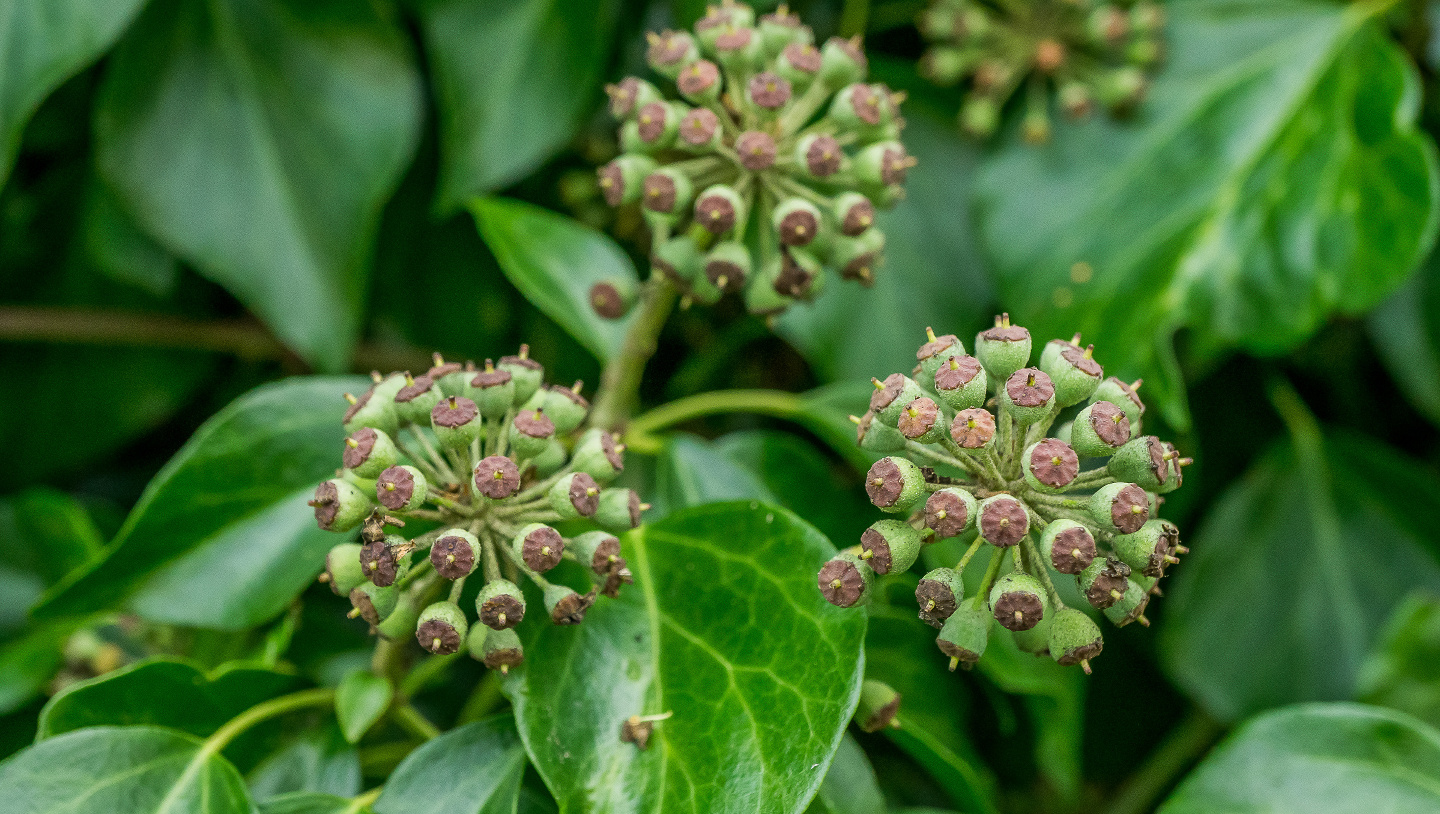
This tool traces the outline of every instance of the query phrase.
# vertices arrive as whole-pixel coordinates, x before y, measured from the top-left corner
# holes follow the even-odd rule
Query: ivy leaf
[[[1369,331],[1379,356],[1394,380],[1413,405],[1434,424],[1440,425],[1440,254],[1432,254],[1418,275],[1374,312],[1368,320]]]
[[[1061,124],[1049,147],[1013,144],[984,168],[977,183],[983,235],[1009,309],[1041,339],[1082,331],[1114,374],[1143,377],[1169,424],[1184,429],[1190,422],[1170,336],[1186,327],[1199,348],[1238,347],[1255,354],[1282,354],[1308,337],[1331,313],[1363,314],[1402,284],[1428,250],[1435,231],[1436,168],[1434,143],[1415,126],[1420,90],[1415,70],[1375,16],[1379,4],[1340,5],[1310,0],[1195,0],[1167,5],[1167,61],[1134,125],[1095,120],[1079,125]]]
[[[422,116],[422,84],[404,35],[378,4],[299,0],[238,0],[221,4],[154,0],[137,21],[110,60],[96,115],[97,159],[102,176],[138,224],[168,250],[235,295],[301,356],[327,372],[344,369],[360,327],[371,244],[382,206],[399,181],[418,140]]]
[[[1412,589],[1440,590],[1440,553],[1428,521],[1440,483],[1420,465],[1375,442],[1343,436],[1321,438],[1317,429],[1271,449],[1247,475],[1221,495],[1190,546],[1193,552],[1176,570],[1173,587],[1167,591],[1160,646],[1169,673],[1215,717],[1232,721],[1267,707],[1305,701],[1346,700],[1355,696],[1357,673],[1396,604]]]
[[[79,626],[80,622],[70,619],[29,625],[17,637],[0,644],[0,715],[11,713],[28,703],[42,692],[63,664],[63,645]]]
[[[348,742],[334,722],[328,723],[303,731],[267,756],[245,775],[252,797],[268,804],[275,799],[303,791],[348,796],[359,793],[362,777],[358,751]]]
[[[1434,668],[1440,661],[1440,598],[1418,594],[1409,597],[1397,607],[1385,629],[1379,645],[1364,663],[1358,677],[1359,697],[1365,702],[1392,708],[1411,714],[1433,726],[1440,726],[1440,677]]]
[[[430,0],[420,5],[420,21],[430,61],[439,117],[441,159],[439,204],[448,210],[474,197],[511,184],[530,173],[573,137],[584,115],[600,103],[600,80],[608,59],[620,10],[616,2],[576,3],[559,0]]]
[[[1254,719],[1228,738],[1190,775],[1159,810],[1159,814],[1210,814],[1221,811],[1262,811],[1275,814],[1335,814],[1383,810],[1392,814],[1418,814],[1440,810],[1440,733],[1403,713],[1355,704],[1309,704],[1274,711]]]
[[[725,455],[709,442],[693,436],[678,433],[667,441],[664,452],[657,462],[653,489],[647,489],[645,493],[652,504],[652,510],[647,515],[647,521],[652,522],[678,510],[714,502],[748,499],[777,502],[775,497],[756,472]]]
[[[259,814],[356,814],[350,799],[319,792],[301,791],[278,796],[264,801],[259,806]]]
[[[887,809],[874,769],[864,751],[848,733],[841,739],[830,766],[813,802],[806,810],[808,814],[885,814]]]
[[[0,72],[0,186],[3,186],[13,162],[23,128],[44,99],[64,81],[103,54],[123,31],[143,4],[143,0],[119,0],[97,4],[88,0],[9,0],[0,10],[0,52],[6,55],[4,72]]]
[[[582,626],[542,626],[521,673],[507,683],[522,738],[535,766],[565,812],[801,812],[819,787],[858,697],[865,614],[829,606],[815,588],[814,573],[835,550],[819,532],[781,508],[750,502],[710,505],[684,510],[627,534],[621,542],[636,579],[617,599],[597,603]],[[672,713],[654,728],[646,751],[620,740],[620,724],[633,715]]]
[[[375,814],[501,814],[515,811],[522,777],[526,763],[524,750],[516,733],[513,719],[508,714],[493,717],[454,729],[427,742],[408,756],[390,777],[374,806]]]
[[[335,702],[336,711],[345,739],[351,743],[357,743],[385,712],[394,697],[394,689],[387,680],[368,671],[361,670],[350,673],[337,688]]]
[[[104,726],[80,730],[40,742],[0,765],[0,799],[26,806],[23,810],[37,812],[65,811],[69,814],[167,814],[181,810],[190,814],[250,814],[256,809],[237,770],[224,758],[204,748],[200,740],[189,734],[152,726],[116,727]]]
[[[0,565],[0,632],[18,628],[24,623],[27,612],[46,587],[57,583],[68,573],[98,553],[104,543],[87,510],[68,494],[48,488],[32,488],[0,501],[0,549],[7,553]]]
[[[528,203],[504,198],[485,198],[472,201],[470,208],[486,244],[495,255],[506,276],[528,300],[557,323],[603,363],[619,353],[626,328],[634,314],[622,320],[608,320],[599,316],[589,304],[589,290],[594,283],[613,278],[639,279],[632,261],[611,238],[574,220]]]
[[[350,377],[292,378],[258,388],[236,400],[207,421],[153,479],[105,554],[52,590],[33,612],[42,619],[104,610],[124,601],[152,621],[229,630],[245,629],[274,616],[315,577],[335,536],[318,529],[305,502],[315,483],[335,471],[342,440],[343,392],[364,390],[366,380]]]

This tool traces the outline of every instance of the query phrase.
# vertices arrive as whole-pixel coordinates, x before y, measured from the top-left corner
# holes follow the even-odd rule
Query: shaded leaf
[[[332,722],[303,732],[269,755],[246,775],[247,783],[253,798],[266,802],[262,809],[269,812],[268,804],[278,797],[285,797],[300,793],[351,796],[359,792],[362,779],[358,752],[343,736],[338,727]]]
[[[32,488],[0,501],[0,550],[6,553],[0,563],[0,632],[18,628],[24,623],[27,611],[47,586],[57,583],[68,573],[98,553],[103,544],[99,533],[85,508],[68,494],[48,488]]]
[[[1440,255],[1432,254],[1418,275],[1401,290],[1375,310],[1368,321],[1369,331],[1379,356],[1392,377],[1414,406],[1433,423],[1440,425]]]
[[[427,742],[408,756],[389,778],[381,795],[373,807],[376,814],[507,814],[516,810],[520,782],[526,763],[524,750],[516,733],[513,719],[509,714],[493,717],[454,729]]]
[[[1409,597],[1395,609],[1374,652],[1364,662],[1358,677],[1358,697],[1366,702],[1406,712],[1433,726],[1440,726],[1440,672],[1435,667],[1440,664],[1440,600],[1433,595],[1416,594]]]
[[[864,751],[852,736],[846,735],[840,741],[827,773],[818,790],[815,799],[805,811],[814,814],[886,814],[885,801],[874,770]]]
[[[357,743],[377,720],[383,715],[393,699],[394,689],[387,680],[370,672],[361,670],[349,674],[337,688],[335,700],[336,714],[345,738],[349,743]]]
[[[0,644],[0,714],[7,714],[20,708],[39,695],[49,683],[63,663],[63,649],[65,642],[80,623],[70,619],[50,622],[31,625],[15,638]]]
[[[648,522],[654,522],[677,510],[715,502],[746,499],[778,502],[755,471],[735,461],[721,452],[711,443],[694,436],[678,434],[670,438],[657,462],[653,488],[644,492],[653,509],[645,515]]]
[[[324,793],[299,791],[271,798],[260,803],[259,814],[354,814],[351,807],[351,800]]]

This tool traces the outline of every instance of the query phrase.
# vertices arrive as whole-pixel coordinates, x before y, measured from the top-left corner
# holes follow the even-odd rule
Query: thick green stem
[[[350,803],[344,810],[344,814],[360,814],[360,812],[366,811],[379,797],[383,789],[383,785],[361,794],[351,799]]]
[[[640,386],[645,366],[657,350],[659,335],[678,298],[675,288],[662,275],[654,274],[642,289],[641,299],[618,354],[606,364],[590,419],[591,426],[614,430],[623,426],[638,403]]]
[[[1195,707],[1166,737],[1141,765],[1122,785],[1106,810],[1106,814],[1143,814],[1154,809],[1156,801],[1178,780],[1179,776],[1202,756],[1224,732],[1223,726],[1199,709]]]
[[[335,690],[331,688],[318,688],[298,692],[276,698],[256,705],[233,718],[213,733],[204,743],[201,750],[202,754],[209,755],[217,754],[236,738],[250,728],[263,721],[299,709],[334,705]]]
[[[797,394],[772,390],[730,390],[703,393],[677,400],[648,411],[631,422],[625,436],[626,446],[639,452],[653,454],[660,450],[662,442],[652,434],[666,427],[706,415],[737,412],[752,413],[790,419],[804,414],[805,400]]]
[[[420,740],[429,740],[439,736],[442,732],[427,719],[412,705],[407,703],[393,708],[391,715],[396,724]]]

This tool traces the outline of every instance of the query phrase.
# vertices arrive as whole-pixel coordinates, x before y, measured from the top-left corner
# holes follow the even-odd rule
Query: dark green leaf
[[[1440,424],[1440,254],[1432,254],[1418,275],[1393,297],[1377,308],[1369,320],[1369,330],[1377,351],[1392,377],[1414,406],[1434,423]]]
[[[299,791],[268,799],[259,804],[259,814],[355,814],[349,799],[319,792]]]
[[[1160,808],[1160,814],[1215,814],[1219,812],[1264,812],[1268,814],[1359,814],[1383,810],[1389,814],[1418,814],[1440,810],[1440,733],[1403,713],[1353,704],[1312,704],[1276,710],[1251,721],[1219,746]]]
[[[1440,601],[1432,595],[1412,595],[1397,607],[1385,629],[1377,648],[1364,663],[1358,678],[1358,695],[1363,701],[1407,712],[1433,726],[1440,726],[1440,672],[1435,667],[1440,664]]]
[[[1415,127],[1419,87],[1414,69],[1374,16],[1380,5],[1287,0],[1198,0],[1167,5],[1167,61],[1134,125],[1110,123],[1101,117],[1079,125],[1062,124],[1050,146],[1011,145],[983,170],[978,184],[984,236],[1008,306],[1041,340],[1082,331],[1115,375],[1141,376],[1171,425],[1188,425],[1183,388],[1171,346],[1172,332],[1187,326],[1201,349],[1237,346],[1262,355],[1285,352],[1310,335],[1331,313],[1362,314],[1400,285],[1428,250],[1435,228],[1436,173],[1433,142]]]
[[[861,488],[859,478],[846,479],[843,465],[833,462],[811,443],[797,436],[778,431],[757,430],[730,433],[715,440],[714,446],[729,458],[743,465],[758,476],[780,504],[804,518],[833,541],[854,540],[873,519],[873,509]]]
[[[157,727],[98,727],[77,731],[39,743],[0,765],[0,810],[18,812],[65,812],[69,814],[178,814],[249,814],[255,810],[237,770],[222,757],[203,748],[200,740],[189,735]]]
[[[514,721],[509,714],[493,717],[452,730],[426,743],[407,757],[390,777],[374,807],[375,814],[508,814],[516,810],[520,782],[526,763],[524,750],[516,733]]]
[[[6,553],[0,561],[0,633],[7,633],[23,625],[28,611],[47,586],[57,583],[68,573],[88,560],[100,550],[103,542],[87,511],[69,495],[52,489],[34,488],[0,500],[0,550]]]
[[[61,620],[47,623],[32,624],[16,638],[0,643],[0,714],[6,714],[20,708],[41,693],[63,663],[63,648],[67,639],[80,624],[73,620]]]
[[[176,258],[139,229],[105,185],[97,181],[88,186],[80,228],[87,257],[97,268],[112,279],[136,286],[156,297],[167,297],[173,293],[178,283],[180,268]]]
[[[207,736],[233,717],[256,704],[297,688],[301,682],[294,676],[241,664],[222,668],[209,674],[186,662],[160,658],[143,661],[114,672],[72,685],[49,701],[41,715],[37,740],[43,740],[84,728],[102,726],[153,725],[167,727],[199,736]]]
[[[335,700],[336,714],[345,738],[351,743],[357,743],[388,708],[394,695],[393,687],[387,680],[370,672],[361,670],[351,673],[338,685]]]
[[[864,613],[828,605],[815,588],[814,573],[835,550],[821,534],[784,509],[754,502],[711,505],[682,511],[628,534],[622,542],[636,580],[618,599],[600,601],[579,627],[544,626],[528,652],[525,670],[507,685],[530,757],[565,812],[794,812],[803,810],[822,780],[855,703],[859,687]],[[647,751],[620,740],[620,725],[632,715],[674,713],[655,726]]]
[[[577,3],[554,0],[429,0],[421,4],[421,23],[430,60],[440,122],[441,155],[440,204],[447,209],[512,183],[529,173],[572,138],[584,113],[600,105],[600,78],[608,60],[620,7],[617,2]]]
[[[1333,437],[1277,446],[1220,498],[1191,545],[1193,552],[1177,569],[1173,588],[1167,591],[1160,643],[1170,674],[1216,717],[1232,721],[1266,707],[1304,701],[1352,699],[1358,672],[1395,605],[1413,588],[1440,591],[1435,535],[1425,519],[1433,512],[1440,484],[1424,467],[1376,443],[1356,438]]]
[[[298,793],[351,796],[359,792],[362,778],[358,752],[347,742],[335,723],[328,723],[323,726],[305,731],[272,753],[247,774],[247,784],[253,797],[266,802],[262,809],[268,812],[270,803],[280,796],[288,797]]]
[[[119,0],[97,3],[86,0],[9,0],[0,11],[0,52],[6,55],[0,77],[0,187],[4,183],[12,164],[23,128],[44,98],[69,77],[100,56],[121,33],[142,5],[144,0]]]
[[[633,263],[612,239],[574,220],[525,202],[500,198],[486,198],[473,201],[470,207],[486,244],[495,255],[504,273],[528,300],[572,335],[577,341],[603,362],[618,354],[628,320],[608,320],[599,316],[589,304],[589,291],[594,283],[611,278],[638,279]]]
[[[156,476],[103,557],[59,586],[35,610],[42,618],[107,609],[129,596],[131,607],[153,621],[226,629],[246,628],[274,616],[314,578],[336,536],[319,530],[305,501],[316,482],[335,470],[343,435],[344,392],[364,389],[364,379],[312,377],[286,380],[251,391],[211,418]]]
[[[154,0],[113,55],[100,97],[96,131],[99,167],[107,183],[145,231],[208,278],[230,290],[302,356],[324,370],[343,370],[360,327],[369,252],[380,210],[413,152],[421,126],[422,86],[403,34],[379,5],[338,0],[238,0],[223,4]]]
[[[657,464],[654,487],[644,492],[653,508],[647,515],[647,522],[657,520],[675,511],[708,503],[732,500],[751,499],[776,502],[775,497],[752,469],[745,467],[717,450],[713,444],[697,437],[682,434],[671,437]]]
[[[808,814],[885,814],[886,806],[875,772],[862,748],[852,737],[846,735],[841,740],[814,800],[806,810]]]

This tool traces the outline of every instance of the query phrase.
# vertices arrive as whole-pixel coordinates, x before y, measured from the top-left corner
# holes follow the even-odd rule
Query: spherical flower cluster
[[[1170,444],[1141,433],[1143,406],[1134,386],[1108,377],[1079,338],[1049,341],[1032,367],[1030,333],[1004,316],[976,338],[972,357],[955,336],[928,335],[912,377],[897,373],[875,383],[869,412],[856,420],[860,447],[885,455],[866,474],[866,489],[875,506],[897,517],[878,521],[863,533],[858,547],[839,554],[820,569],[817,585],[829,602],[845,608],[867,601],[874,576],[910,570],[926,544],[949,538],[975,538],[957,565],[928,571],[915,590],[921,619],[940,630],[936,643],[955,665],[971,665],[982,656],[994,624],[1013,634],[1022,649],[1086,668],[1102,647],[1101,631],[1088,613],[1064,605],[1053,582],[1062,575],[1074,577],[1086,601],[1119,627],[1140,620],[1167,567],[1185,552],[1175,525],[1158,517],[1162,495],[1180,487],[1186,459]],[[995,549],[975,592],[967,592],[963,572],[985,544]]]
[[[619,120],[622,155],[598,170],[601,189],[611,206],[639,203],[653,233],[652,265],[695,301],[712,304],[726,292],[742,292],[749,311],[776,314],[795,301],[813,299],[825,282],[825,266],[866,286],[872,282],[886,239],[874,225],[875,211],[898,201],[912,159],[900,142],[899,95],[882,85],[866,83],[867,61],[858,41],[833,38],[817,48],[812,31],[784,7],[757,20],[751,7],[727,0],[709,10],[693,31],[651,33],[647,60],[656,73],[675,83],[681,100],[667,99],[653,83],[632,76],[608,88],[611,112]],[[604,282],[592,291],[592,303],[603,316],[620,317],[634,300],[633,286]]]
[[[1049,97],[1053,88],[1060,108],[1070,117],[1084,117],[1096,103],[1113,111],[1124,111],[1141,101],[1148,86],[1147,73],[1157,65],[1161,56],[1164,14],[1159,5],[1148,0],[1133,3],[1099,0],[1016,0],[998,3],[981,0],[937,0],[918,20],[922,33],[934,43],[922,58],[921,72],[939,85],[954,85],[965,81],[968,87],[960,114],[961,128],[977,137],[988,137],[999,128],[1002,107],[1023,85],[1025,112],[1023,123],[1024,137],[1033,142],[1045,141],[1050,135]]]
[[[631,577],[615,534],[638,525],[645,506],[631,489],[607,487],[623,469],[622,448],[607,431],[582,428],[590,408],[579,387],[545,385],[543,367],[521,352],[483,365],[446,363],[437,353],[434,366],[418,378],[407,373],[373,374],[374,386],[360,397],[349,396],[342,470],[318,487],[311,502],[320,528],[345,534],[360,528],[360,542],[338,544],[330,550],[321,579],[354,604],[351,615],[363,618],[380,635],[392,640],[414,635],[428,652],[447,655],[463,648],[490,667],[505,670],[521,662],[524,650],[514,629],[528,612],[519,581],[530,580],[543,594],[545,610],[554,624],[579,624],[599,593],[613,597]],[[588,575],[590,584],[584,593],[542,576],[564,560],[575,561]],[[475,625],[461,604],[465,585],[478,571],[484,583],[473,602]],[[431,529],[407,539],[400,531],[413,524]]]

